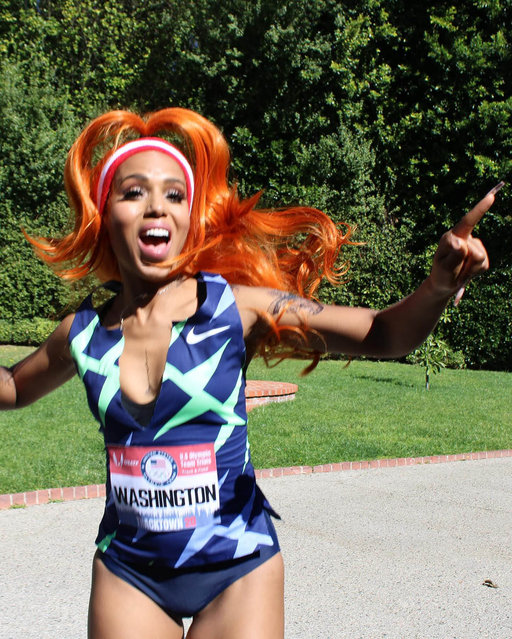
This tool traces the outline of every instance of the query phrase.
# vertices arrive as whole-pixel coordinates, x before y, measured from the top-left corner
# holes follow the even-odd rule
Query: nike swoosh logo
[[[186,342],[191,345],[197,344],[205,339],[229,329],[231,326],[226,325],[203,332],[198,334],[193,331],[195,331],[195,327],[187,334],[186,338]]]

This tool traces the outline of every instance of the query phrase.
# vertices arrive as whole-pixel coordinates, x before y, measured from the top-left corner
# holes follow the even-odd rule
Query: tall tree
[[[439,235],[494,183],[509,176],[511,164],[511,5],[509,0],[471,0],[456,6],[448,0],[430,4],[412,0],[320,0],[283,2],[228,0],[148,0],[144,3],[127,0],[40,0],[36,3],[0,0],[0,58],[17,66],[21,87],[30,87],[30,65],[38,62],[45,67],[38,81],[38,105],[47,115],[51,97],[63,104],[60,141],[66,141],[70,114],[82,123],[106,108],[133,107],[143,111],[174,105],[190,107],[213,119],[224,131],[234,153],[233,178],[244,195],[264,188],[262,202],[273,206],[300,201],[326,210],[336,221],[359,225],[355,238],[368,243],[344,252],[354,265],[340,291],[322,290],[325,300],[383,306],[406,292],[423,277]],[[463,348],[472,366],[512,367],[512,352],[508,328],[502,320],[510,315],[512,265],[508,249],[512,236],[509,208],[511,197],[506,190],[478,228],[490,250],[494,271],[471,286],[459,310],[441,330],[453,347]],[[44,209],[47,195],[42,193],[37,207]],[[30,150],[30,142],[21,137],[18,141]]]

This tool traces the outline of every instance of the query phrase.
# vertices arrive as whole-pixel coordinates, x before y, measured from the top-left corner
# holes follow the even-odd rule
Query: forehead
[[[175,159],[164,153],[156,150],[150,150],[137,153],[129,157],[117,168],[114,179],[117,181],[125,179],[131,175],[135,175],[142,176],[149,179],[153,178],[158,179],[168,179],[179,180],[185,183],[185,175],[180,165]]]

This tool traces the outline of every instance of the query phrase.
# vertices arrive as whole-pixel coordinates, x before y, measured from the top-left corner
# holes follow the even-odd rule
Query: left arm
[[[381,311],[368,308],[324,305],[277,290],[247,287],[237,287],[236,296],[244,326],[248,325],[245,335],[248,346],[258,341],[268,330],[268,325],[258,311],[268,313],[276,319],[280,312],[279,325],[306,327],[309,347],[320,352],[342,353],[351,356],[365,355],[378,358],[399,357],[412,350],[425,339],[435,325],[449,298],[436,294],[428,278],[412,295]],[[284,336],[291,347],[298,343],[299,337],[291,333]],[[255,351],[255,347],[247,349]]]
[[[270,313],[275,319],[281,312],[280,325],[305,326],[309,329],[310,346],[322,352],[339,352],[347,355],[394,358],[403,356],[421,344],[433,329],[451,297],[456,294],[455,303],[459,301],[466,284],[475,275],[488,269],[489,263],[486,251],[482,243],[471,234],[474,227],[493,203],[495,194],[502,187],[499,185],[484,198],[452,229],[444,234],[434,257],[431,273],[414,293],[384,310],[376,310],[357,307],[327,306],[279,291],[261,288],[237,287],[235,294],[248,341],[256,341],[263,331],[259,311]],[[290,335],[290,340],[297,339]]]

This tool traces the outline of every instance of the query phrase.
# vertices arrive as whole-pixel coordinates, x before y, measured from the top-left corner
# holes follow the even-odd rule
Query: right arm
[[[27,357],[10,368],[0,367],[0,410],[6,410],[24,407],[30,404],[59,387],[74,376],[76,369],[69,350],[68,335],[74,316],[69,314],[59,325],[46,341],[37,349]]]

